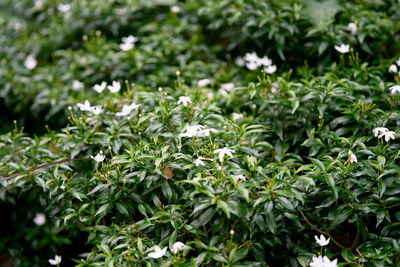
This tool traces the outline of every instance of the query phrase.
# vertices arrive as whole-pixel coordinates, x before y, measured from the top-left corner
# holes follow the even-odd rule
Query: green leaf
[[[240,185],[237,189],[240,194],[243,194],[241,195],[245,198],[246,202],[249,202],[249,193],[248,189],[247,189],[242,185]]]
[[[96,217],[99,213],[100,214],[104,212],[109,208],[110,204],[108,203],[104,204],[98,209],[98,210],[95,215]]]
[[[129,216],[129,213],[126,207],[122,204],[118,202],[115,203],[118,210],[118,211],[127,216]]]
[[[223,211],[226,215],[229,220],[230,216],[230,210],[228,205],[225,201],[218,199],[217,202],[218,207],[223,210]]]
[[[169,202],[171,202],[172,196],[172,191],[169,184],[167,183],[169,182],[163,181],[161,185],[163,195],[166,197]]]
[[[309,158],[313,164],[315,166],[320,170],[323,172],[325,172],[325,167],[323,163],[319,160],[314,158]]]

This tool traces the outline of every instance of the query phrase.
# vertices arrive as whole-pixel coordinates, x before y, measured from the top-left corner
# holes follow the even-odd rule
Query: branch
[[[332,237],[329,233],[322,230],[318,228],[310,222],[307,218],[303,213],[301,210],[299,210],[304,220],[309,224],[311,228],[324,235],[328,236],[333,242],[334,243],[339,247],[343,249],[345,249],[351,252],[351,249],[346,247],[342,245]]]
[[[60,164],[67,162],[73,161],[88,160],[92,158],[87,157],[89,158],[78,158],[62,160],[49,163],[38,166],[13,175],[0,179],[0,182],[3,182],[16,177],[22,175],[26,173],[32,172],[36,170],[55,165]]]

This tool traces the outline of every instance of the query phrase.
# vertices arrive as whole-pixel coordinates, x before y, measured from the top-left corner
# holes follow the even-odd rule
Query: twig
[[[329,233],[322,230],[318,228],[310,222],[307,218],[300,209],[299,211],[303,218],[310,226],[312,228],[320,233],[325,235],[329,237],[333,242],[334,243],[339,247],[343,249],[343,248],[351,252],[351,249],[346,247],[342,245],[332,237]]]
[[[43,168],[48,167],[59,164],[72,161],[87,160],[92,159],[88,157],[89,158],[79,158],[69,159],[57,161],[50,163],[44,164],[24,171],[7,177],[0,179],[0,182],[3,182],[16,177],[22,175],[26,173],[32,172],[39,169]]]

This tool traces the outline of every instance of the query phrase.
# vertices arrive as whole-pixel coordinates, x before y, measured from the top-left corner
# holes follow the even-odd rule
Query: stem
[[[89,158],[78,158],[62,160],[49,163],[38,166],[13,175],[0,179],[0,182],[3,182],[21,175],[27,173],[40,169],[67,162],[82,160],[88,160],[92,158],[87,157]]]

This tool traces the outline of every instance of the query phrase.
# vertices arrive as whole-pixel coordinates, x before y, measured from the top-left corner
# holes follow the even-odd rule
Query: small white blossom
[[[324,267],[337,267],[337,259],[336,259],[332,261],[330,261],[330,260],[326,255],[325,257],[324,255],[323,260]]]
[[[45,224],[46,220],[46,216],[42,213],[37,213],[34,218],[33,220],[36,225],[40,226],[44,224]]]
[[[173,6],[170,8],[171,12],[175,13],[179,13],[181,10],[179,6],[173,5],[175,6]]]
[[[100,85],[97,84],[93,86],[93,88],[96,92],[101,93],[103,92],[107,85],[107,83],[103,81]]]
[[[256,62],[252,61],[251,62],[247,62],[246,65],[246,67],[250,70],[254,70],[258,68],[258,66]]]
[[[350,31],[352,35],[356,34],[357,30],[357,25],[354,23],[352,22],[348,24],[348,28]]]
[[[349,149],[348,154],[350,157],[350,163],[356,163],[358,162],[357,159],[356,155],[350,150]]]
[[[102,162],[105,158],[105,156],[104,156],[102,151],[99,152],[101,153],[97,153],[97,155],[95,157],[91,156],[89,156],[97,162]]]
[[[256,53],[254,52],[250,53],[246,53],[244,59],[245,61],[252,62],[257,62],[259,59]]]
[[[98,115],[102,113],[103,111],[103,109],[99,106],[93,106],[92,108],[91,106],[90,112],[91,112],[96,115]]]
[[[262,66],[267,67],[271,65],[272,65],[272,60],[266,56],[265,56],[261,58],[257,58],[256,62],[258,66],[264,65]]]
[[[37,65],[38,62],[37,61],[34,55],[33,56],[32,54],[27,56],[24,62],[24,66],[28,69],[30,70],[34,69]]]
[[[397,73],[398,69],[396,65],[395,64],[391,64],[393,65],[390,65],[389,70],[390,73]]]
[[[234,121],[235,121],[239,120],[243,118],[243,114],[239,113],[232,113],[232,117]]]
[[[35,8],[40,9],[44,6],[44,1],[42,0],[35,0],[34,5]]]
[[[236,57],[235,63],[237,66],[242,67],[245,65],[245,61],[242,57],[238,57],[237,59]]]
[[[317,243],[321,246],[325,246],[329,244],[330,238],[326,239],[325,236],[321,234],[319,239],[318,236],[315,235],[315,239]]]
[[[198,136],[199,132],[205,127],[201,125],[194,125],[192,126],[186,126],[185,131],[186,129],[186,133],[181,133],[180,136],[183,137],[191,137]]]
[[[76,91],[77,91],[83,88],[84,84],[83,83],[76,80],[74,80],[72,84],[72,89]]]
[[[53,259],[49,259],[49,263],[52,265],[56,265],[60,264],[61,260],[61,256],[56,255],[54,261]]]
[[[194,161],[196,167],[197,166],[205,166],[205,163],[201,160],[205,158],[201,157],[199,157]]]
[[[140,105],[135,104],[137,103],[133,103],[130,105],[123,105],[122,110],[121,112],[117,112],[116,115],[117,116],[126,116],[130,114],[133,109],[137,109]]]
[[[390,89],[392,95],[393,95],[397,93],[399,93],[400,95],[400,85],[396,85],[389,88],[389,91]]]
[[[190,97],[182,96],[180,96],[178,100],[177,104],[181,104],[182,103],[186,108],[188,105],[188,103],[192,103]]]
[[[193,178],[193,182],[197,183],[202,179],[198,177],[197,177],[195,178]]]
[[[339,46],[335,45],[334,47],[338,52],[343,53],[348,53],[350,50],[350,45],[342,44]]]
[[[61,190],[65,190],[65,185],[61,185],[60,188]]]
[[[121,43],[119,46],[121,50],[126,51],[128,51],[132,49],[133,47],[134,49],[135,44],[133,43]]]
[[[204,87],[210,84],[211,80],[210,82],[210,79],[202,79],[198,81],[197,84],[199,87]]]
[[[114,81],[113,80],[112,85],[107,86],[108,90],[113,93],[114,93],[118,92],[121,88],[121,85],[119,81]]]
[[[312,262],[310,263],[310,267],[325,267],[324,265],[324,261],[322,257],[323,256],[319,256],[317,257],[313,256],[312,258]]]
[[[393,139],[394,141],[396,133],[392,131],[386,131],[388,132],[384,132],[380,134],[378,138],[380,138],[384,137],[386,142],[389,142],[390,139]]]
[[[277,66],[275,65],[270,65],[272,66],[265,67],[264,70],[266,73],[271,74],[276,72],[277,68]]]
[[[177,241],[179,242],[175,242],[173,245],[173,251],[176,255],[178,252],[178,251],[185,249],[187,247],[184,243]]]
[[[378,128],[374,128],[373,131],[374,136],[377,137],[382,133],[388,132],[389,130],[387,128],[383,127],[376,127]]]
[[[157,245],[153,247],[154,251],[154,252],[149,253],[148,256],[148,257],[156,259],[163,257],[165,255],[167,248],[166,246],[164,249],[162,249],[158,246]]]
[[[126,37],[122,37],[122,39],[121,39],[123,43],[136,43],[139,39],[139,38],[132,35],[130,35]]]
[[[84,104],[80,103],[77,103],[77,105],[80,109],[82,111],[91,111],[92,109],[91,105],[90,107],[90,102],[87,100],[85,100]]]
[[[222,162],[224,158],[225,155],[228,155],[229,157],[233,157],[232,153],[235,153],[235,151],[230,149],[226,147],[224,148],[215,150],[214,153],[214,154],[218,153],[219,158],[220,162]]]
[[[217,130],[210,128],[208,129],[201,130],[198,132],[198,136],[210,136],[211,131],[212,132],[216,133],[217,131]]]
[[[400,58],[396,60],[397,67],[398,65],[400,68]]]
[[[58,3],[57,8],[58,10],[63,13],[68,12],[70,9],[70,4],[66,3],[67,4],[61,4],[63,3],[59,4]]]

